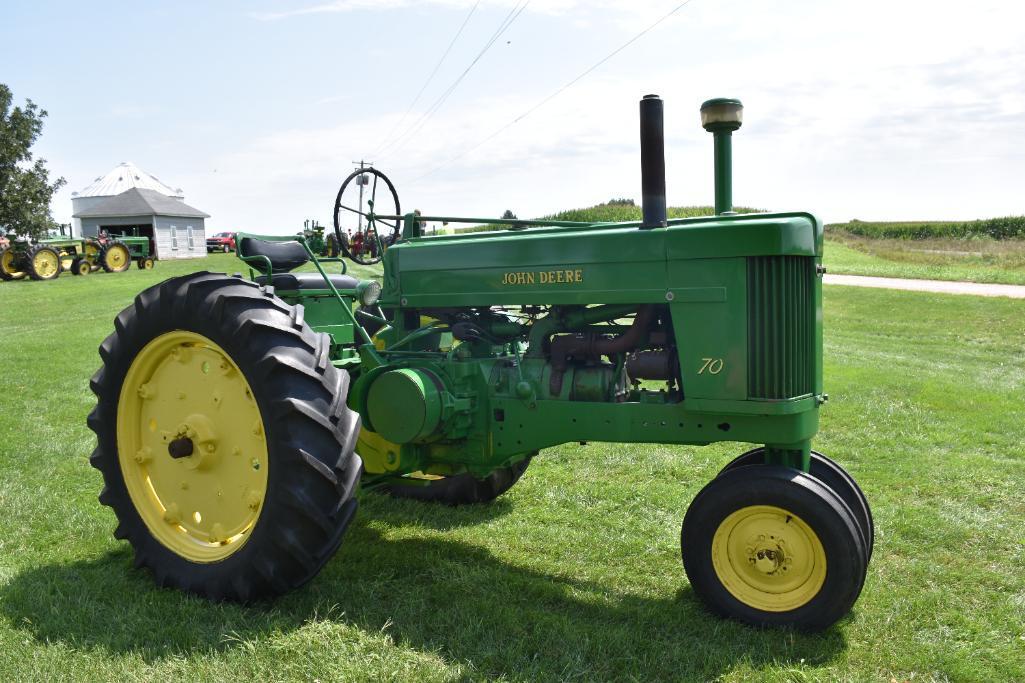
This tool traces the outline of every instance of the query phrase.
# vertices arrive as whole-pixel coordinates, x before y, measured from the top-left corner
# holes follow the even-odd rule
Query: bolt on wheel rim
[[[826,578],[826,554],[815,531],[797,516],[779,507],[760,505],[741,508],[724,519],[713,536],[712,549],[713,568],[720,581],[730,594],[748,606],[765,611],[780,612],[796,609],[806,604],[818,594]]]
[[[246,543],[262,511],[268,480],[268,456],[262,417],[247,381],[227,353],[210,339],[192,332],[176,331],[159,336],[146,345],[132,361],[120,394],[117,418],[117,436],[120,467],[130,498],[153,537],[178,555],[195,562],[217,562],[231,555]]]

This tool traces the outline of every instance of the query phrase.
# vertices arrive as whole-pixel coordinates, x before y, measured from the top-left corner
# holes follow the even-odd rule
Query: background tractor
[[[115,535],[134,546],[137,565],[150,568],[159,582],[214,599],[248,600],[285,593],[312,579],[338,548],[358,506],[357,488],[449,505],[487,503],[514,486],[545,449],[564,443],[593,441],[690,445],[739,440],[755,446],[732,461],[693,499],[681,526],[682,563],[696,596],[714,612],[754,624],[823,629],[849,612],[863,585],[875,535],[869,505],[856,483],[838,464],[811,448],[823,402],[821,299],[822,222],[804,212],[735,215],[731,208],[730,137],[743,121],[739,100],[710,100],[701,107],[702,126],[714,134],[716,209],[714,216],[666,220],[662,100],[648,95],[640,102],[643,221],[618,223],[436,217],[359,210],[369,239],[399,235],[383,256],[383,285],[328,271],[306,241],[240,235],[238,254],[251,268],[249,278],[202,273],[171,279],[144,291],[117,318],[115,330],[99,347],[104,363],[90,383],[98,402],[88,421],[99,441],[90,462],[104,474],[102,501],[118,518]],[[507,230],[433,236],[421,234],[423,222],[509,225]],[[383,173],[360,172],[393,190]],[[311,262],[316,272],[291,272]]]
[[[148,238],[122,235],[111,236],[103,232],[95,239],[82,239],[65,236],[69,226],[61,225],[60,236],[47,238],[34,243],[27,239],[16,239],[0,249],[0,279],[7,280],[22,279],[26,277],[37,280],[52,280],[68,270],[75,275],[86,275],[101,268],[108,272],[124,272],[134,260],[140,269],[152,269],[155,263]]]
[[[339,257],[342,251],[337,233],[332,232],[325,235],[325,228],[316,219],[305,219],[303,231],[296,235],[302,238],[313,254],[329,258]]]

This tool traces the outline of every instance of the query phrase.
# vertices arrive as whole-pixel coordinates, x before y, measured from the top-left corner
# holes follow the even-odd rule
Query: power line
[[[427,122],[447,100],[470,71],[490,48],[523,12],[531,0],[525,0],[522,4],[513,7],[496,30],[470,63],[448,88],[442,93],[421,117],[421,118],[394,141],[380,150],[382,154],[395,145],[393,152],[401,148],[410,138],[414,134],[423,128]]]
[[[370,156],[374,156],[386,143],[390,142],[392,137],[396,131],[406,119],[430,84],[447,57],[451,50],[480,4],[481,0],[477,0],[464,19],[462,23],[438,61],[403,115],[393,126],[386,136],[382,139],[378,146]]]
[[[426,123],[447,100],[469,72],[490,48],[518,17],[529,4],[530,0],[525,0],[522,5],[514,6],[506,16],[488,41],[471,62],[456,79],[435,101],[421,117],[418,121],[411,125],[401,136],[381,150],[383,152],[398,143],[398,147],[392,151],[397,151],[416,133],[423,128]]]
[[[591,73],[669,18],[681,10],[693,0],[685,0],[660,18],[558,89],[486,137],[457,155],[436,166],[425,173],[413,179],[409,184],[415,183],[450,165],[490,141],[540,108]]]

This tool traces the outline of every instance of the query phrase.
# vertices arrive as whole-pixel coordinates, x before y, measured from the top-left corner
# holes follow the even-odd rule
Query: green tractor
[[[69,226],[63,225],[52,232],[50,237],[34,242],[27,239],[16,239],[0,250],[0,280],[15,280],[27,277],[36,280],[51,280],[68,271],[75,275],[86,275],[102,268],[107,272],[124,272],[134,260],[140,269],[152,269],[154,265],[149,239],[144,237],[117,236],[111,237],[103,233],[96,239],[82,239],[70,237]]]
[[[111,235],[101,231],[98,241],[102,250],[95,262],[107,272],[122,272],[130,268],[133,261],[140,270],[152,270],[155,265],[155,258],[152,252],[150,238],[143,236],[121,234]]]
[[[59,225],[56,229],[50,230],[46,238],[36,241],[25,238],[15,239],[0,250],[0,280],[14,280],[28,278],[39,280],[49,280],[57,278],[61,272],[70,271],[76,274],[84,274],[90,271],[102,252],[102,245],[95,240],[86,240],[76,239],[70,236],[70,225]]]
[[[295,237],[301,237],[314,255],[330,258],[338,257],[341,253],[339,237],[333,232],[325,235],[325,227],[314,219],[306,219],[304,223],[304,230]]]
[[[104,363],[90,383],[98,402],[87,422],[99,441],[90,462],[104,475],[101,503],[113,508],[118,521],[114,536],[133,545],[137,566],[149,567],[158,582],[216,600],[250,601],[295,590],[316,575],[339,547],[358,507],[360,490],[448,505],[485,504],[512,488],[544,449],[571,442],[657,443],[695,446],[726,441],[752,443],[696,495],[681,525],[682,563],[695,595],[715,613],[753,624],[824,629],[848,613],[862,589],[875,537],[867,498],[839,464],[812,449],[822,403],[822,222],[805,212],[735,215],[731,204],[730,135],[741,126],[742,107],[737,100],[712,100],[701,106],[702,123],[715,139],[716,216],[666,220],[662,100],[648,95],[640,102],[643,221],[615,223],[486,219],[366,213],[370,235],[398,236],[383,256],[383,284],[328,272],[306,240],[239,235],[238,256],[250,266],[250,277],[198,273],[168,280],[138,294],[99,349]],[[435,236],[421,234],[424,222],[509,225],[507,230]],[[316,272],[292,272],[309,263]]]

